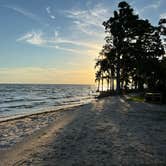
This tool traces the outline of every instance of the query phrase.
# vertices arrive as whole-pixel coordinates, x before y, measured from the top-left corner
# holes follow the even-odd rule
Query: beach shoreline
[[[0,124],[4,122],[12,121],[14,120],[18,120],[24,118],[30,117],[32,116],[44,114],[48,114],[54,112],[63,111],[77,107],[85,105],[89,103],[90,103],[89,101],[88,103],[80,104],[67,105],[59,106],[55,108],[44,110],[39,111],[32,113],[25,114],[19,115],[8,116],[6,117],[0,118]],[[92,99],[91,103],[93,101]]]
[[[0,123],[1,140],[0,143],[1,147],[0,154],[1,165],[59,165],[91,165],[99,166],[103,164],[108,165],[115,165],[124,164],[128,165],[139,164],[166,164],[166,130],[166,121],[164,117],[166,116],[166,105],[158,105],[128,101],[121,97],[116,96],[101,99],[84,105],[58,111],[29,116],[21,119],[17,119]],[[5,141],[11,145],[10,147],[2,146],[2,142],[5,145]]]
[[[9,149],[14,145],[20,142],[25,138],[30,135],[45,127],[49,126],[50,124],[54,122],[58,119],[62,118],[62,117],[65,113],[66,112],[75,111],[79,108],[85,105],[88,105],[88,103],[84,104],[79,104],[65,107],[65,106],[58,109],[49,110],[40,112],[32,113],[26,115],[16,116],[14,118],[14,116],[0,121],[0,136],[1,134],[0,141],[0,150],[5,150]],[[11,133],[12,131],[12,135]]]

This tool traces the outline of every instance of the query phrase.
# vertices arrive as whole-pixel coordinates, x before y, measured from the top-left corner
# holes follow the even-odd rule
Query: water
[[[95,93],[95,88],[94,86],[86,85],[43,85],[23,84],[0,84],[0,120],[3,120],[7,118],[11,118],[15,116],[20,116],[28,114],[56,109],[67,107],[75,105],[79,105],[87,103],[93,100],[94,98]]]

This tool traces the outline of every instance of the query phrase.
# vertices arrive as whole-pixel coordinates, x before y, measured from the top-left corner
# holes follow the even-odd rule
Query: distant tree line
[[[96,81],[98,85],[98,91],[103,91],[104,84],[108,85],[107,86],[107,91],[114,92],[119,95],[123,91],[128,91],[129,89],[133,89],[139,91],[144,91],[144,89],[155,92],[166,92],[166,60],[164,48],[165,46],[164,42],[166,42],[166,29],[165,25],[166,23],[166,19],[160,19],[158,26],[153,26],[148,20],[140,19],[138,15],[134,13],[133,9],[130,6],[127,2],[123,1],[119,3],[117,11],[114,11],[113,16],[107,21],[103,22],[105,29],[106,34],[105,41],[106,41],[96,61],[96,65],[95,66],[97,70],[96,75]]]

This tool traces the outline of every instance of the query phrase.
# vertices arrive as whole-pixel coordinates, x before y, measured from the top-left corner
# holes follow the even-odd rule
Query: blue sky
[[[121,1],[111,0],[0,0],[0,70],[0,82],[35,83],[94,83],[94,61],[104,42],[104,29],[102,26],[102,22],[108,19],[112,15],[113,10],[117,9],[117,4]],[[149,19],[153,24],[157,24],[160,17],[166,17],[166,0],[146,0],[142,1],[138,0],[127,1],[135,10],[135,12],[139,14],[141,18]]]

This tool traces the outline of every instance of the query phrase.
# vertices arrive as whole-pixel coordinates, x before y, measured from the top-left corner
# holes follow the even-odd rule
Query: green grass
[[[141,102],[144,102],[144,97],[140,96],[134,96],[127,99],[129,101]]]

